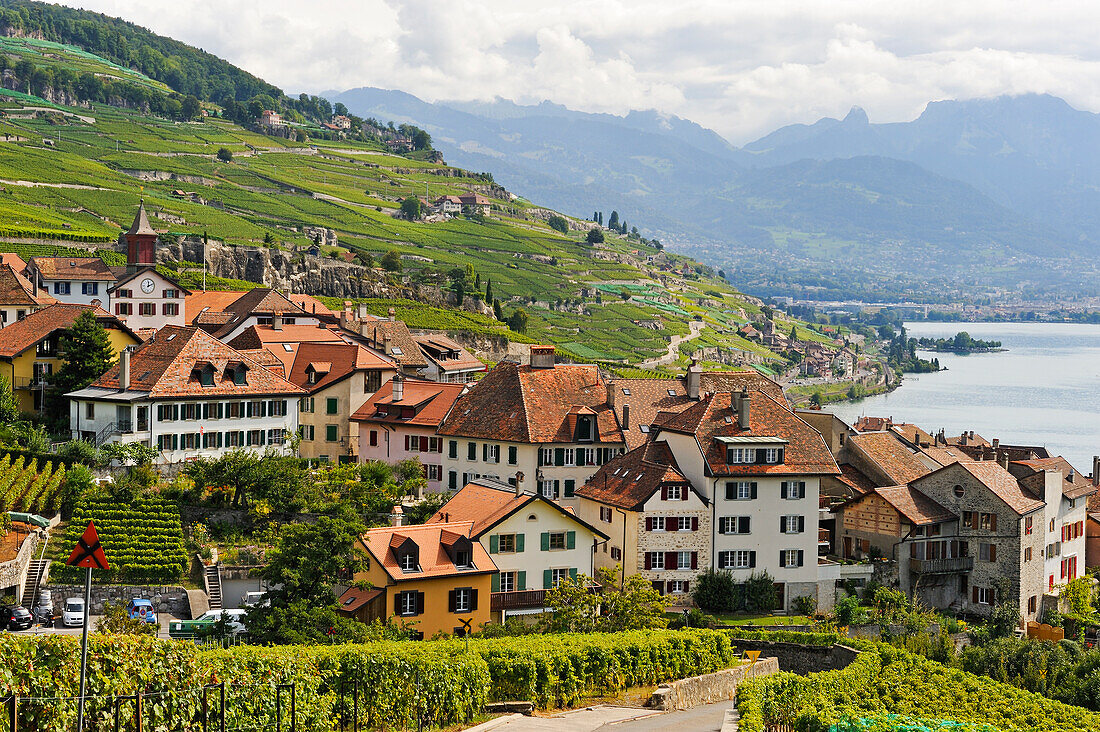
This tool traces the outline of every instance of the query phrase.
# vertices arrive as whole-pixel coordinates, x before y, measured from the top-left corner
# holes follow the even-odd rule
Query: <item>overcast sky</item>
[[[529,104],[547,99],[579,110],[622,114],[632,109],[655,109],[697,121],[739,145],[784,124],[844,115],[853,104],[864,107],[873,122],[912,120],[930,100],[1044,92],[1061,96],[1078,108],[1100,111],[1100,5],[1094,0],[909,0],[697,0],[693,2],[603,0],[187,0],[66,0],[66,4],[118,16],[214,53],[293,93],[371,86],[404,90],[427,100],[506,98]]]

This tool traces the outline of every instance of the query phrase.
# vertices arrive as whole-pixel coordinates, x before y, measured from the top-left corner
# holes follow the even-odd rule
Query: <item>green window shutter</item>
[[[338,410],[338,398],[327,398],[326,402],[326,406],[327,414],[337,414]]]
[[[489,551],[491,554],[498,553],[499,541],[499,536],[494,534],[490,536],[490,542]]]
[[[565,452],[564,448],[555,448],[554,452],[555,466],[564,466],[565,462],[564,458],[565,456]]]
[[[515,540],[516,552],[524,552],[524,544],[525,534],[519,533],[521,534],[517,534]]]
[[[576,532],[574,531],[566,531],[566,549],[575,549]]]
[[[491,592],[496,593],[500,592],[500,573],[494,573],[491,578]]]
[[[517,464],[517,448],[514,446],[509,446],[508,451],[508,463],[513,465]]]
[[[541,551],[549,551],[549,532],[541,532]]]
[[[526,571],[518,571],[517,573],[516,588],[518,591],[522,591],[526,590]]]
[[[569,572],[570,579],[575,580],[576,580],[578,574],[578,570],[575,568],[571,568],[570,567]]]
[[[564,498],[570,498],[574,497],[575,487],[575,480],[568,479],[564,481],[565,486],[564,489]]]
[[[549,569],[545,569],[543,575],[544,573],[544,589],[548,590],[552,588],[552,571]]]

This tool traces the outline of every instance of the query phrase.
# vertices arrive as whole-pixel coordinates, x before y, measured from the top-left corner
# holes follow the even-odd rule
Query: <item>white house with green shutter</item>
[[[570,510],[547,498],[524,491],[522,481],[517,487],[493,479],[480,478],[467,484],[438,511],[429,522],[472,521],[471,537],[479,541],[490,554],[499,571],[492,578],[492,609],[494,619],[503,622],[507,616],[535,614],[545,612],[545,593],[564,577],[594,576],[595,554],[608,551],[608,535],[579,518]]]

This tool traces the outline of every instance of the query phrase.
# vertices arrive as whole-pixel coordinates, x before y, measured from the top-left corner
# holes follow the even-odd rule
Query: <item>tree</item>
[[[567,220],[563,217],[555,215],[549,216],[548,222],[549,227],[564,234],[568,232],[569,229]]]
[[[422,129],[418,129],[412,136],[411,139],[414,149],[419,150],[430,150],[432,141],[429,133]]]
[[[400,210],[403,216],[408,220],[412,221],[420,219],[422,215],[422,210],[421,201],[415,196],[409,196],[402,201]]]
[[[181,102],[180,119],[186,121],[190,121],[200,116],[201,112],[201,104],[198,98],[193,95],[186,95]]]
[[[651,240],[651,245],[660,252],[664,249],[663,244],[659,240],[653,239],[655,240]]]
[[[224,163],[228,163],[232,162],[233,156],[232,151],[225,147],[220,147],[216,154],[217,159]]]
[[[751,613],[762,614],[768,614],[777,608],[777,597],[774,584],[774,578],[765,571],[759,574],[753,572],[745,584],[745,594],[746,610]]]
[[[706,612],[730,612],[735,610],[736,594],[735,582],[731,572],[711,569],[707,569],[697,577],[692,595],[697,606]]]
[[[493,299],[493,305],[494,317],[499,321],[504,322],[504,317],[500,301],[499,299]]]
[[[607,228],[618,231],[619,227],[619,215],[617,210],[613,210],[608,220]]]
[[[64,332],[60,338],[58,348],[65,356],[65,362],[54,377],[54,385],[62,394],[84,388],[108,370],[115,363],[115,352],[110,342],[107,332],[99,323],[91,310],[85,310],[77,317],[71,327]]]
[[[485,302],[492,302],[494,301],[492,289],[492,285],[491,278],[488,278],[486,283],[485,296]]]
[[[794,342],[798,341],[798,337],[797,324],[792,324],[792,326],[789,337],[790,341]]]
[[[510,315],[507,322],[510,329],[519,333],[526,333],[528,325],[528,314],[520,307]]]
[[[592,245],[605,242],[605,237],[601,228],[594,227],[587,232],[586,237],[587,243]]]
[[[465,278],[456,278],[453,283],[456,300],[456,307],[462,308],[465,298]]]
[[[0,424],[12,424],[18,420],[20,413],[18,402],[14,394],[11,383],[6,376],[0,375]]]
[[[390,250],[380,258],[379,262],[382,268],[388,271],[394,272],[398,272],[402,270],[402,262],[400,254],[397,250]]]
[[[340,102],[336,102],[333,107],[334,115],[339,116],[349,116],[349,110],[344,104]]]
[[[475,274],[475,281],[474,286],[476,291],[480,292],[481,288],[481,282],[480,273]]]
[[[150,635],[156,638],[159,628],[159,624],[149,623],[139,619],[131,618],[125,606],[121,603],[105,603],[102,616],[96,621],[95,632],[101,634],[130,635]]]
[[[620,583],[618,567],[597,569],[596,582],[604,588],[599,595],[592,591],[593,583],[589,577],[582,575],[563,579],[546,593],[546,606],[552,610],[545,619],[546,629],[555,632],[613,632],[666,627],[667,621],[664,617],[664,602],[654,586],[639,574],[633,574]]]

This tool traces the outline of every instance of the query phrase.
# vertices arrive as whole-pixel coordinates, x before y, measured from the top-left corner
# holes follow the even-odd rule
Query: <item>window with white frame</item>
[[[576,465],[576,453],[574,448],[564,448],[564,465]]]
[[[577,451],[578,460],[577,465],[582,466],[591,466],[596,464],[596,448],[579,448]]]
[[[540,494],[545,498],[551,499],[555,497],[554,480],[544,480],[539,483]]]
[[[469,612],[472,604],[472,588],[459,588],[455,590],[455,603],[454,610],[456,613]]]
[[[678,485],[671,485],[666,487],[666,496],[667,500],[682,500],[682,493],[683,487]]]
[[[539,465],[553,465],[554,461],[553,448],[544,447],[539,449]]]
[[[784,560],[781,566],[790,567],[796,567],[800,566],[799,561],[799,550],[795,549],[788,549],[783,551],[783,556]]]
[[[500,582],[499,587],[501,592],[510,592],[515,591],[516,585],[516,572],[500,572]]]
[[[612,508],[604,506],[600,506],[600,520],[606,523],[612,523],[612,514],[613,516]]]
[[[648,552],[650,561],[649,563],[650,569],[657,570],[665,569],[665,556],[664,552]]]
[[[406,552],[399,557],[399,567],[405,572],[412,572],[418,570],[417,558],[414,552]]]
[[[555,586],[562,581],[569,578],[570,574],[568,568],[559,568],[557,569],[551,569],[551,582],[553,586]]]
[[[770,464],[775,464],[778,460],[779,450],[776,448],[766,448],[766,462]]]
[[[748,550],[738,550],[729,553],[732,559],[731,568],[748,568],[752,566],[751,558],[752,552]]]
[[[677,531],[692,531],[692,517],[686,516],[682,516],[678,518],[678,522]]]
[[[689,582],[685,580],[673,580],[670,584],[670,590],[671,594],[684,594],[688,592],[689,586]]]
[[[743,448],[738,448],[728,447],[726,451],[728,464],[747,463],[751,461],[750,456],[750,450]]]
[[[417,612],[417,592],[403,592],[399,594],[399,614],[404,615],[415,615]]]
[[[688,551],[676,552],[677,556],[677,570],[684,570],[691,569],[691,558],[692,552]]]
[[[726,500],[752,500],[752,481],[731,481],[726,483]]]
[[[985,587],[974,587],[974,598],[978,604],[992,605],[994,600],[994,593],[993,588]]]
[[[800,516],[796,515],[786,515],[782,517],[783,533],[790,534],[800,533]]]
[[[652,531],[666,531],[666,517],[662,516],[653,516],[651,520]]]
[[[747,516],[725,516],[719,518],[719,534],[750,534],[751,517]]]

